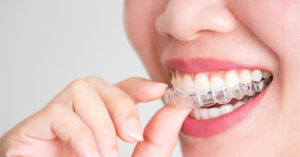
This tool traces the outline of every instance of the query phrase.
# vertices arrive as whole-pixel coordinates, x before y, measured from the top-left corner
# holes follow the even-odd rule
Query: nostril
[[[171,0],[166,8],[157,18],[155,22],[155,26],[157,31],[160,35],[173,38],[182,41],[190,41],[194,40],[198,38],[205,32],[223,33],[227,33],[232,31],[236,28],[237,22],[234,16],[231,12],[226,6],[212,1],[208,4],[204,4],[204,2],[194,1],[191,3],[183,3],[183,1],[173,1]]]

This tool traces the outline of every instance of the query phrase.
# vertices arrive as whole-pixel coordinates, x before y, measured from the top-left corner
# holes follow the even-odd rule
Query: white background
[[[123,1],[111,0],[50,0],[46,1],[42,0],[0,0],[0,114],[0,136],[25,118],[37,111],[47,104],[51,99],[71,81],[76,78],[83,78],[89,75],[96,75],[104,79],[110,83],[115,83],[130,76],[139,76],[149,78],[142,64],[127,40],[123,25],[122,13],[123,11]],[[144,127],[150,118],[162,105],[161,101],[156,101],[151,103],[138,105]],[[127,144],[119,140],[119,144],[121,157],[126,157],[130,155],[134,148],[134,144]],[[177,145],[173,156],[178,157],[182,155]]]

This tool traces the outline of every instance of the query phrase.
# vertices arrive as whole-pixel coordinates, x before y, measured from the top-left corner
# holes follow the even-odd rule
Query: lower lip
[[[248,102],[232,112],[228,114],[223,115],[219,117],[210,119],[208,120],[196,120],[189,117],[186,118],[183,124],[182,128],[182,132],[187,135],[197,137],[203,138],[207,138],[218,134],[223,132],[228,129],[232,127],[238,123],[247,116],[250,112],[260,101],[265,94],[268,88],[266,88],[266,89],[252,100]]]

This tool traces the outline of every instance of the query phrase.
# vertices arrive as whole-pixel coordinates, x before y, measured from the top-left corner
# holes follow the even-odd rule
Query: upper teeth
[[[173,76],[171,82],[174,88],[179,88],[185,91],[192,88],[198,90],[205,90],[209,89],[212,90],[216,90],[220,87],[225,85],[226,87],[230,89],[234,87],[239,84],[248,84],[252,82],[260,82],[263,78],[267,78],[271,77],[271,73],[266,71],[256,70],[242,70],[238,71],[234,70],[229,71],[225,72],[221,75],[219,74],[223,72],[218,72],[218,75],[213,75],[213,73],[209,74],[210,73],[198,73],[194,75],[186,74],[181,74],[177,73],[172,75]],[[219,107],[206,108],[194,109],[190,114],[191,117],[198,120],[202,119],[204,120],[217,117],[231,112],[238,108],[250,100],[245,98],[244,100],[238,101],[234,104],[226,104]]]
[[[266,71],[256,70],[243,70],[239,71],[231,70],[223,73],[226,73],[223,75],[212,75],[205,73],[198,73],[194,75],[187,74],[183,74],[183,77],[178,74],[173,75],[171,82],[171,83],[175,88],[179,88],[183,90],[186,90],[190,88],[193,88],[201,90],[210,89],[217,89],[222,86],[224,85],[228,87],[229,89],[233,87],[239,83],[246,84],[250,83],[253,81],[258,82],[264,77],[270,77],[271,75],[270,73]],[[226,77],[221,77],[224,76]]]
[[[200,73],[196,75],[195,79],[194,84],[193,83],[194,88],[202,90],[209,89],[209,80],[207,76],[205,75],[207,74]]]

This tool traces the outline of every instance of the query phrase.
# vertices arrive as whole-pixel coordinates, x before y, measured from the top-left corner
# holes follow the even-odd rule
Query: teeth
[[[204,109],[199,109],[199,113],[201,118],[204,120],[210,119],[209,118],[208,109],[202,108]]]
[[[186,90],[193,87],[193,81],[191,77],[187,74],[186,73],[183,77],[183,79],[181,85],[181,89]]]
[[[239,78],[235,71],[231,70],[233,71],[230,71],[226,74],[225,79],[225,84],[228,88],[232,88],[239,83]]]
[[[245,103],[243,101],[239,101],[234,105],[234,109],[236,109],[243,105]]]
[[[262,74],[263,79],[264,78],[268,78],[272,76],[272,74],[271,73],[267,71],[263,71]]]
[[[174,87],[175,85],[175,81],[176,81],[174,76],[173,75],[171,79],[171,83]]]
[[[206,74],[200,73],[201,74],[197,74],[195,78],[194,84],[194,88],[201,90],[209,89],[209,80]]]
[[[209,107],[208,112],[210,118],[214,118],[220,116],[221,112],[220,114],[220,109],[215,107],[211,108],[210,109]]]
[[[224,82],[222,78],[217,76],[213,76],[211,79],[211,89],[215,90],[224,85]]]
[[[232,105],[228,104],[224,105],[223,104],[220,108],[220,111],[222,115],[232,112],[234,109]]]
[[[199,112],[201,111],[195,109],[191,111],[190,116],[197,120],[201,120],[201,117]]]
[[[240,83],[245,84],[247,84],[251,83],[252,79],[252,78],[251,74],[249,70],[242,70],[239,77]]]
[[[209,119],[218,117],[222,115],[230,113],[252,99],[247,99],[249,100],[239,101],[235,104],[234,105],[228,104],[223,105],[219,107],[208,108],[204,108],[196,109],[192,110],[192,111],[189,116],[193,118],[193,119],[200,120],[207,120]]]
[[[175,80],[175,84],[172,86],[179,88],[180,88],[182,80],[180,76],[177,76]]]
[[[273,75],[270,72],[258,70],[252,70],[252,71],[244,69],[245,70],[231,70],[223,73],[223,74],[216,76],[212,76],[209,81],[208,73],[199,73],[194,75],[186,74],[178,74],[178,72],[172,74],[171,84],[172,84],[174,88],[179,88],[185,91],[190,88],[194,88],[198,90],[206,90],[210,89],[215,90],[220,89],[218,88],[224,85],[229,88],[235,87],[236,85],[240,83],[244,84],[248,84],[252,82],[252,81],[257,82],[261,81],[264,78],[269,78]],[[237,101],[234,105],[228,104],[221,105],[220,107],[203,108],[197,109],[192,110],[189,116],[197,120],[205,120],[218,117],[222,115],[227,114],[233,111],[243,105],[247,102],[253,99],[253,97],[249,97],[251,98],[246,98],[241,101]],[[223,77],[220,76],[225,76]]]
[[[261,81],[262,77],[262,73],[261,70],[254,70],[251,72],[252,80],[253,81],[257,82]]]
[[[188,89],[189,88],[193,88],[201,90],[211,89],[215,90],[219,88],[221,86],[225,85],[229,88],[231,88],[237,85],[238,83],[247,84],[251,83],[252,81],[257,82],[261,81],[263,77],[264,78],[268,78],[272,76],[270,72],[258,70],[252,70],[252,71],[243,69],[239,73],[234,70],[231,70],[227,72],[225,72],[224,78],[220,77],[224,75],[218,76],[212,76],[210,80],[207,73],[201,73],[195,74],[195,77],[189,74],[179,75],[176,73],[172,76],[171,83],[175,88],[180,88],[184,90]]]

